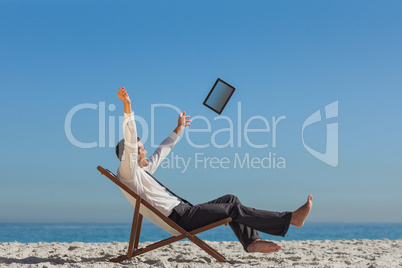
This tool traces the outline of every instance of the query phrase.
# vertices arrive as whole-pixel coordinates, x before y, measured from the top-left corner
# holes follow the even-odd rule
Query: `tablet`
[[[235,90],[235,87],[232,86],[226,82],[219,78],[218,78],[207,96],[203,103],[204,105],[219,114],[222,112]]]

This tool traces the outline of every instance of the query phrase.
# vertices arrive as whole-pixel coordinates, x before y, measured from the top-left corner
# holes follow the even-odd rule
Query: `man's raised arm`
[[[119,177],[123,178],[129,182],[133,180],[137,166],[138,151],[137,136],[136,124],[135,123],[134,114],[131,107],[131,101],[127,92],[124,87],[119,89],[117,94],[119,98],[124,104],[124,120],[123,124],[124,142],[124,151],[121,160],[121,164],[118,170],[118,175],[122,175]]]
[[[180,134],[186,126],[190,126],[190,124],[192,120],[189,120],[190,116],[187,116],[185,111],[184,111],[179,115],[178,124],[177,126],[174,130],[159,146],[152,155],[148,158],[148,162],[149,164],[145,169],[152,174],[166,157],[168,155],[178,139]]]

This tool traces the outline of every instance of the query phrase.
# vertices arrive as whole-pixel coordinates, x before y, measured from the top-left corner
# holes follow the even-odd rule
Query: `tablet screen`
[[[236,88],[232,86],[226,82],[218,78],[208,95],[205,100],[203,104],[214,111],[219,114],[222,112],[232,95]]]

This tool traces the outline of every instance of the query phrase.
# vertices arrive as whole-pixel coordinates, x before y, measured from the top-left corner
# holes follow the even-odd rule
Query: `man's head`
[[[140,167],[144,167],[148,165],[149,164],[146,158],[147,151],[145,150],[144,146],[140,140],[141,139],[137,137],[138,152],[137,163]],[[116,147],[116,154],[119,160],[120,160],[121,162],[124,151],[124,144],[125,140],[124,139],[120,140]]]

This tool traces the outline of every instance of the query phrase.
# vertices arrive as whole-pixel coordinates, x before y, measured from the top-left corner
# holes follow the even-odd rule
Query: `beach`
[[[123,263],[109,263],[109,259],[126,253],[128,243],[124,242],[98,243],[85,243],[81,242],[65,243],[24,243],[12,242],[0,243],[0,267],[122,267],[126,266],[139,267],[279,267],[402,267],[402,238],[395,240],[384,239],[380,240],[333,240],[275,241],[283,247],[279,252],[268,254],[245,252],[239,242],[206,242],[227,258],[227,263],[220,263],[189,241],[180,241],[122,262]],[[140,247],[147,246],[153,242],[140,243]]]

